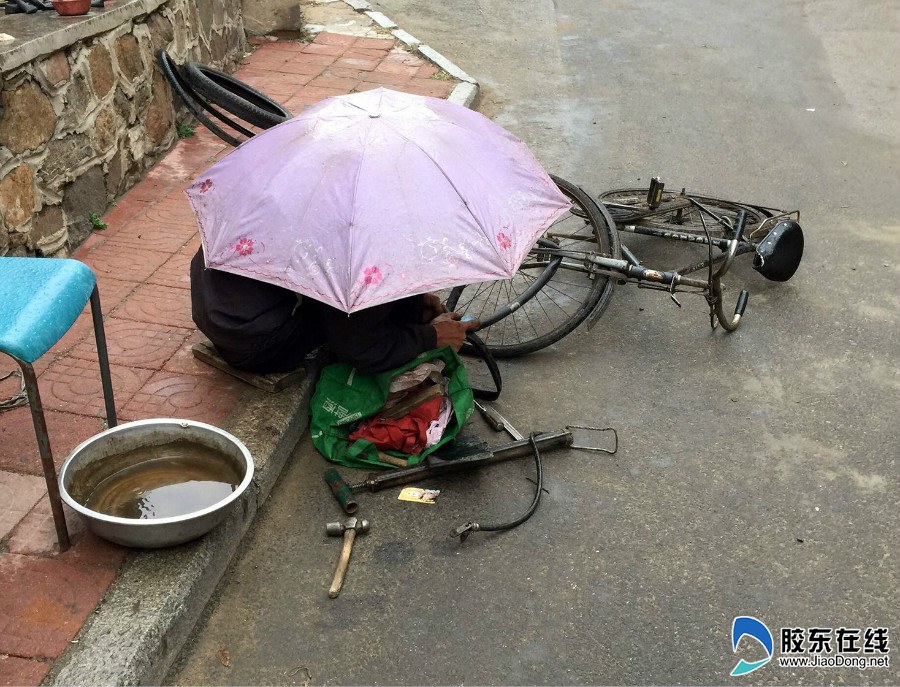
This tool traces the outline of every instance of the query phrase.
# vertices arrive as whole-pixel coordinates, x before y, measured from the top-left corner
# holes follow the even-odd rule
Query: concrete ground
[[[593,331],[579,331],[545,352],[503,363],[505,386],[499,407],[523,432],[575,423],[617,427],[622,444],[616,457],[557,451],[544,460],[548,493],[532,520],[510,534],[476,534],[462,546],[447,536],[449,528],[472,517],[496,519],[525,509],[534,469],[526,461],[436,483],[443,491],[435,507],[398,502],[396,490],[360,499],[373,531],[357,543],[346,588],[335,602],[324,597],[339,545],[322,534],[323,523],[340,515],[321,482],[322,460],[303,443],[167,683],[185,684],[725,684],[898,684],[898,668],[762,667],[747,678],[728,677],[737,662],[766,658],[761,646],[745,638],[734,652],[730,632],[735,616],[756,616],[772,630],[779,659],[781,629],[886,629],[894,642],[900,601],[900,495],[897,343],[900,146],[896,3],[745,3],[738,9],[698,0],[677,4],[575,0],[515,3],[382,0],[377,7],[412,33],[452,56],[483,85],[482,109],[528,143],[548,169],[596,191],[644,183],[658,173],[673,187],[800,209],[808,246],[798,275],[787,284],[768,283],[742,264],[726,280],[752,292],[747,316],[736,334],[709,331],[703,301],[686,297],[680,310],[663,294],[623,286]],[[631,239],[628,244],[660,263],[672,253]]]

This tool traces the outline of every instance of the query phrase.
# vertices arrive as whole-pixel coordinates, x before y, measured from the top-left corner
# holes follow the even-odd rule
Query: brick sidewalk
[[[221,425],[245,388],[242,382],[193,358],[189,346],[203,338],[194,328],[190,311],[188,263],[200,245],[192,211],[182,190],[195,176],[232,149],[200,126],[195,137],[181,140],[104,218],[109,227],[94,233],[72,256],[88,264],[98,277],[116,405],[121,421],[158,417],[177,417]],[[59,553],[28,406],[0,413],[0,639],[0,685],[39,685],[90,615],[113,580],[128,550],[105,542],[86,531],[77,515],[66,509],[73,546],[64,553]],[[256,49],[236,76],[278,101],[295,113],[326,97],[385,86],[410,93],[446,98],[457,83],[392,40],[320,33],[312,43],[266,42]],[[57,468],[79,443],[104,429],[104,407],[89,308],[60,342],[35,364]],[[0,382],[0,399],[19,391],[17,379]],[[0,374],[17,367],[10,358]]]

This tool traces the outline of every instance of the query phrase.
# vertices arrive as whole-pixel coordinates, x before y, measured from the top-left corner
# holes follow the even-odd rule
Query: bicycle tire
[[[486,346],[495,357],[506,358],[529,354],[556,343],[574,330],[590,315],[597,316],[608,305],[616,280],[604,275],[586,273],[567,268],[565,262],[540,256],[540,246],[549,242],[561,248],[599,253],[612,257],[619,257],[619,244],[614,222],[607,211],[578,186],[558,177],[550,175],[560,190],[572,204],[572,208],[546,230],[513,278],[458,287],[450,291],[447,300],[447,309],[481,319],[484,324],[478,331]],[[549,281],[534,294],[523,299],[522,294],[541,277]]]
[[[252,138],[253,133],[233,122],[214,110],[194,93],[189,93],[190,87],[184,80],[177,68],[165,50],[161,49],[158,53],[158,59],[164,76],[180,99],[191,112],[204,126],[226,143],[235,147],[239,146],[241,141],[230,134],[224,131],[208,118],[202,110],[205,109],[234,129]]]
[[[679,212],[675,211],[643,217],[640,211],[630,212],[625,206],[647,209],[647,189],[621,189],[605,192],[598,197],[607,209],[618,226],[634,223],[665,229],[690,233],[704,234],[704,227],[700,218],[703,213],[695,207],[689,207]],[[756,229],[773,214],[762,207],[736,201],[731,201],[686,192],[684,195],[697,201],[712,211],[733,223],[739,210],[743,209],[746,214],[744,237],[754,245],[764,237],[755,235]],[[727,232],[722,225],[704,214],[711,237],[725,237]],[[661,206],[680,197],[681,193],[667,191],[663,193]]]
[[[185,80],[199,93],[210,102],[253,125],[265,129],[270,128],[293,117],[289,111],[266,95],[226,73],[196,62],[186,62],[183,68]]]

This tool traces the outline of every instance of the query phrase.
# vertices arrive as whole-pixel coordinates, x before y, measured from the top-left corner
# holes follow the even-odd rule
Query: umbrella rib
[[[483,233],[499,259],[501,264],[505,264],[504,257],[499,250],[488,234],[485,227],[480,223],[475,215],[472,211],[466,199],[457,187],[443,169],[432,156],[420,145],[388,122],[384,123],[396,132],[395,133],[422,152],[447,181],[462,201],[467,211],[475,223]]]
[[[348,287],[348,294],[352,291],[353,275],[352,276],[353,262],[353,243],[356,213],[356,200],[358,193],[363,163],[366,153],[368,142],[371,136],[372,128],[372,119],[369,119],[369,125],[362,146],[351,198],[350,201],[351,212],[350,223],[348,234],[348,263],[347,267],[348,277],[347,283]]]

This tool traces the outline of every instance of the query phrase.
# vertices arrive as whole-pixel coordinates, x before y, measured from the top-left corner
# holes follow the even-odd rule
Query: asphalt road
[[[900,636],[900,519],[898,321],[900,218],[900,77],[897,3],[753,0],[735,5],[695,0],[669,4],[639,0],[473,1],[381,0],[377,8],[477,78],[484,88],[480,109],[527,142],[547,169],[597,192],[662,177],[673,187],[800,210],[807,243],[803,265],[790,283],[769,283],[741,264],[728,281],[752,292],[744,322],[734,335],[710,330],[703,300],[686,298],[680,310],[664,294],[623,286],[593,331],[578,331],[551,349],[503,364],[505,387],[498,407],[524,432],[581,423],[617,427],[621,443],[617,456],[558,450],[545,458],[546,493],[535,517],[509,534],[476,534],[462,545],[446,536],[450,528],[474,516],[485,521],[519,513],[531,499],[533,467],[527,460],[442,482],[436,506],[398,502],[395,490],[362,497],[373,530],[357,542],[345,590],[336,601],[325,597],[339,544],[323,535],[323,523],[340,515],[320,480],[324,462],[304,440],[168,681],[189,684],[899,684],[900,668],[787,668],[774,661],[746,677],[728,677],[736,662],[765,659],[762,647],[746,637],[733,653],[730,632],[735,616],[753,615],[773,630],[777,659],[782,629],[887,629],[894,660]],[[654,260],[670,257],[646,242],[628,242]]]

